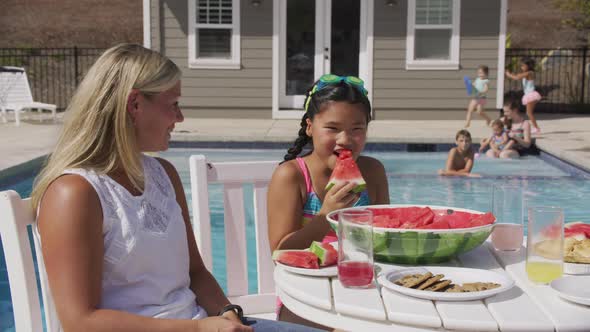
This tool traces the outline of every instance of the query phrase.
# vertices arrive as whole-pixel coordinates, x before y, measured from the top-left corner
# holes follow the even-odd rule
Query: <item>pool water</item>
[[[590,175],[547,157],[529,156],[516,160],[505,160],[481,158],[476,161],[473,172],[483,174],[482,178],[438,177],[435,172],[444,166],[447,152],[369,152],[365,154],[381,160],[385,167],[389,184],[390,198],[392,204],[423,204],[453,206],[483,211],[491,211],[491,189],[493,185],[508,183],[519,185],[524,189],[526,205],[551,205],[564,207],[566,221],[581,221],[590,222],[590,207],[583,203],[590,200]],[[179,171],[190,208],[191,202],[189,165],[188,160],[191,154],[205,154],[210,161],[232,161],[281,160],[286,150],[265,149],[261,150],[203,149],[174,148],[159,155],[172,162]],[[212,224],[213,274],[220,284],[225,290],[226,284],[224,226],[223,222],[222,189],[220,185],[212,185],[210,189],[210,207]],[[12,310],[3,253],[0,253],[0,331],[13,331]],[[256,277],[254,225],[252,208],[246,208],[249,292],[253,293],[257,292]],[[0,190],[15,189],[23,196],[29,196],[33,178],[29,178],[7,186],[0,184]],[[252,195],[251,186],[245,185],[245,207],[252,206]]]

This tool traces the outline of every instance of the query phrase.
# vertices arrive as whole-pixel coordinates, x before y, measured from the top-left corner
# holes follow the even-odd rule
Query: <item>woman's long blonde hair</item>
[[[100,174],[107,174],[116,170],[124,172],[136,188],[142,191],[144,187],[143,170],[132,118],[127,111],[128,98],[133,88],[149,97],[172,88],[181,79],[181,71],[172,61],[158,53],[135,44],[120,44],[105,51],[90,69],[76,91],[66,111],[67,117],[55,149],[47,161],[45,166],[36,179],[32,194],[32,204],[36,207],[50,184],[67,169],[74,168],[92,169]]]

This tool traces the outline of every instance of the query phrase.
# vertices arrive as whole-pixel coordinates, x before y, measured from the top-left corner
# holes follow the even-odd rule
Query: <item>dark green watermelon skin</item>
[[[475,248],[483,243],[491,233],[492,225],[484,227],[477,227],[477,231],[462,230],[457,232],[448,232],[444,233],[430,232],[400,231],[375,232],[373,235],[374,244],[380,244],[374,246],[374,257],[376,261],[384,263],[407,264],[415,265],[418,264],[428,264],[446,262],[459,254],[467,252]]]
[[[434,230],[430,231],[424,230],[416,231],[401,229],[392,229],[378,228],[374,229],[373,234],[374,260],[378,262],[384,263],[418,265],[421,264],[429,264],[445,262],[460,254],[470,251],[485,242],[491,233],[494,225],[486,225],[471,229],[467,228],[452,230]],[[330,219],[330,224],[337,233],[337,223]],[[358,234],[357,237],[364,237]]]

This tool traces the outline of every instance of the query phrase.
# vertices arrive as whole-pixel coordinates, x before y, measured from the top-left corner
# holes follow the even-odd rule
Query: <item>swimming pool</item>
[[[590,223],[590,207],[580,203],[590,200],[590,175],[567,165],[547,155],[525,157],[518,160],[494,160],[483,158],[477,160],[473,171],[484,175],[482,179],[466,178],[445,178],[436,175],[436,170],[442,167],[446,159],[446,152],[442,152],[370,151],[365,154],[381,160],[385,166],[389,183],[390,197],[392,204],[428,204],[453,206],[485,211],[490,210],[491,196],[491,188],[493,184],[509,183],[518,184],[524,188],[525,198],[530,205],[555,205],[564,207],[566,221],[582,220]],[[193,154],[203,154],[212,161],[281,160],[286,149],[263,149],[259,150],[175,148],[160,154],[175,165],[180,174],[190,206],[190,177],[188,167],[188,157]],[[210,208],[212,215],[213,274],[225,290],[226,283],[224,260],[225,256],[222,193],[220,186],[211,186]],[[0,256],[0,331],[14,331],[14,325],[3,252]],[[0,190],[15,189],[23,196],[29,196],[33,178],[30,176],[17,182],[0,180]],[[247,213],[247,229],[248,257],[255,257],[255,244],[252,212],[250,209]],[[250,292],[257,292],[255,259],[251,259],[248,263]],[[251,190],[245,189],[245,202],[252,202]]]

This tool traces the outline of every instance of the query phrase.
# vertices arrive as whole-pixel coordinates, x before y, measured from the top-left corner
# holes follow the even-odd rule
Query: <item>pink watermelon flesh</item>
[[[428,207],[403,207],[401,208],[370,208],[374,216],[373,226],[377,227],[411,229],[438,229],[461,228],[469,228],[491,224],[496,220],[492,213],[478,214],[457,211],[453,211],[450,215],[448,210],[433,210]]]
[[[331,244],[314,241],[310,247],[310,251],[317,255],[318,259],[319,257],[320,266],[325,266],[336,265],[338,258],[338,252]]]
[[[474,227],[488,225],[493,223],[496,219],[494,215],[490,212],[488,212],[484,214],[475,215],[471,220],[471,226],[468,227]]]
[[[375,227],[394,228],[398,228],[401,224],[401,222],[396,218],[392,218],[388,216],[384,215],[380,215],[378,216],[374,216],[373,221],[373,226]]]
[[[309,251],[299,250],[281,250],[273,252],[273,259],[283,264],[290,266],[311,269],[319,269],[318,259],[317,255]]]
[[[351,192],[359,193],[365,190],[366,184],[356,163],[352,157],[352,152],[349,150],[341,150],[334,169],[327,185],[326,186],[326,191],[330,190],[335,185],[339,183],[346,182],[356,183],[356,185]]]
[[[421,229],[449,229],[451,228],[449,223],[447,220],[443,219],[444,220],[439,220],[427,225],[419,226],[416,228]]]

